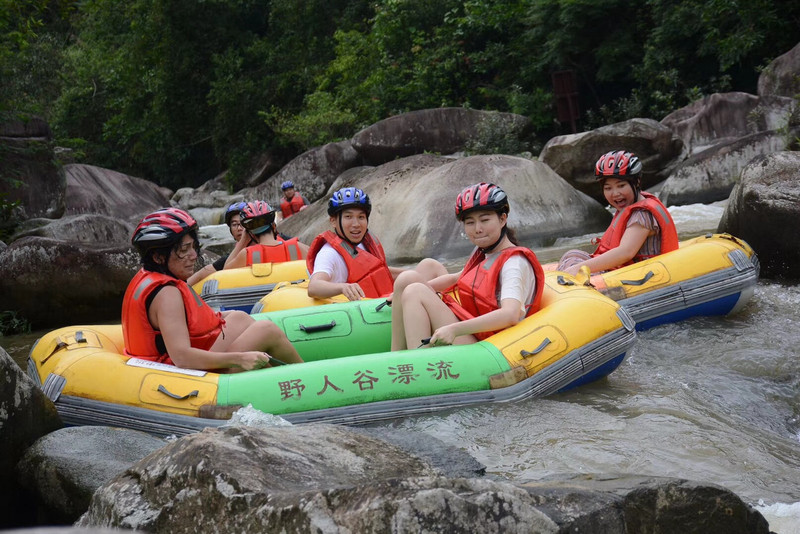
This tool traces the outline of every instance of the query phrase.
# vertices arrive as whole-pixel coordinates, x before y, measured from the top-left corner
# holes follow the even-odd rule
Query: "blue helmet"
[[[235,215],[240,215],[240,213],[247,205],[247,203],[242,201],[243,202],[237,202],[230,204],[226,210],[224,217],[225,224],[229,226],[232,218]]]
[[[281,189],[284,191],[290,188],[294,188],[295,187],[293,182],[289,180],[285,181],[281,184]]]
[[[328,215],[332,216],[349,208],[362,208],[368,217],[371,212],[371,203],[368,195],[361,189],[353,187],[347,187],[334,192],[328,203]]]

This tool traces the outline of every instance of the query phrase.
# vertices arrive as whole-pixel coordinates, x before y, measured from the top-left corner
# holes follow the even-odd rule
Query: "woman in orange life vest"
[[[328,203],[328,212],[331,229],[317,236],[310,246],[306,264],[310,275],[307,295],[313,298],[326,298],[342,294],[351,301],[363,298],[376,298],[392,294],[394,278],[407,269],[388,266],[383,248],[378,240],[368,230],[368,220],[372,206],[368,195],[359,188],[347,187],[334,192]],[[412,271],[421,280],[429,280],[445,273],[446,269],[436,260],[429,259],[421,261]]]
[[[244,267],[259,263],[275,263],[301,259],[307,256],[309,247],[301,242],[296,238],[286,239],[280,238],[274,222],[276,213],[267,202],[262,201],[248,202],[240,212],[242,226],[255,243],[240,251],[236,257],[225,266],[226,269]]]
[[[557,269],[574,275],[585,265],[594,273],[613,269],[677,249],[679,245],[676,227],[667,209],[654,195],[641,191],[641,175],[642,165],[638,157],[630,152],[620,150],[609,152],[600,157],[595,166],[596,180],[601,181],[606,201],[617,210],[609,227],[599,241],[599,245],[593,254],[578,250],[570,250],[563,255]]]
[[[280,206],[283,219],[285,219],[304,209],[309,205],[309,201],[302,195],[296,191],[293,182],[287,180],[280,185],[284,196],[281,200]]]
[[[242,311],[214,312],[192,289],[185,281],[192,273],[198,254],[197,223],[187,212],[174,208],[165,208],[145,216],[134,231],[132,242],[142,257],[143,268],[132,279],[123,298],[122,323],[126,355],[187,368],[223,370],[247,370],[260,368],[279,363],[298,363],[302,360],[283,332],[271,321],[257,321]]]
[[[460,273],[446,274],[427,283],[412,283],[397,291],[404,282],[402,275],[396,282],[392,308],[393,350],[416,348],[422,343],[429,346],[472,343],[490,336],[495,332],[516,324],[539,309],[544,285],[542,268],[533,252],[526,248],[518,246],[513,231],[507,228],[509,205],[506,193],[496,185],[484,182],[465,188],[457,197],[455,211],[457,219],[463,223],[464,232],[473,244],[477,247]],[[457,299],[437,292],[446,292],[456,289]]]

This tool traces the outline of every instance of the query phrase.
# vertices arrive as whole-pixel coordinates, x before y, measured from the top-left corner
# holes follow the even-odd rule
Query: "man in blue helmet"
[[[282,182],[281,187],[284,196],[281,200],[280,206],[283,219],[285,219],[304,209],[309,205],[309,201],[301,194],[295,191],[295,187],[292,181],[286,181]]]
[[[346,187],[335,192],[330,198],[328,208],[331,229],[317,236],[309,247],[307,265],[310,276],[307,294],[313,298],[327,298],[342,294],[350,300],[358,300],[362,298],[377,298],[390,295],[393,290],[394,279],[407,269],[388,266],[383,248],[378,240],[368,230],[368,220],[372,207],[368,195],[360,189],[353,187]],[[413,269],[419,275],[415,280],[424,282],[447,273],[443,265],[434,259],[425,259]]]
[[[255,243],[244,230],[241,224],[241,212],[246,206],[247,202],[236,202],[229,205],[225,212],[224,221],[227,226],[235,242],[235,246],[232,252],[219,258],[211,264],[206,265],[192,275],[187,279],[187,283],[191,286],[217,271],[220,271],[236,257],[240,251]]]

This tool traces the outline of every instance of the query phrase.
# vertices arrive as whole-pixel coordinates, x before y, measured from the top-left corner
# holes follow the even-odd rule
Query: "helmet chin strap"
[[[500,243],[506,236],[507,231],[507,227],[508,226],[504,225],[501,230],[500,236],[499,236],[498,240],[488,247],[479,249],[485,254],[491,253]]]

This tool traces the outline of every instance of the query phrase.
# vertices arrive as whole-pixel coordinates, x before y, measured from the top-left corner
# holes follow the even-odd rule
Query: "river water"
[[[730,489],[762,511],[776,534],[800,534],[800,374],[797,367],[800,348],[800,286],[761,280],[751,301],[736,316],[693,319],[640,332],[637,344],[620,367],[606,379],[563,394],[507,405],[486,405],[388,422],[385,426],[429,434],[466,451],[484,464],[490,475],[515,482],[558,473],[628,473],[678,477],[718,484]],[[724,207],[721,203],[670,208],[683,240],[715,229]],[[0,338],[0,343],[22,366],[31,344],[42,332]],[[586,243],[589,238],[573,238],[536,251],[543,262],[555,261],[565,249]]]

